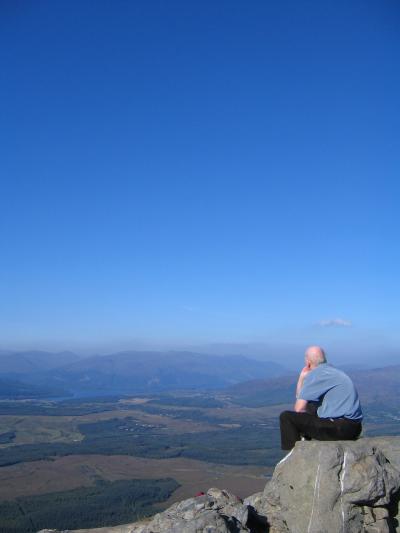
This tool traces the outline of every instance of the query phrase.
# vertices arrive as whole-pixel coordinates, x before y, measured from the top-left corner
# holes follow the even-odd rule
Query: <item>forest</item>
[[[73,490],[44,495],[18,498],[17,500],[0,502],[0,533],[34,533],[41,529],[47,528],[68,529],[88,528],[132,522],[153,514],[159,510],[155,504],[166,500],[179,485],[173,478],[155,480],[137,479],[133,480],[109,482],[100,480],[93,486],[80,488]]]

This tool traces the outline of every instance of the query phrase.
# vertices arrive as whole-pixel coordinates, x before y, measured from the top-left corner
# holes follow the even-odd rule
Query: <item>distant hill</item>
[[[398,406],[400,386],[400,364],[386,367],[349,373],[357,387],[360,397],[362,403],[367,404],[373,404],[387,406]]]
[[[4,352],[0,353],[0,375],[19,376],[29,375],[39,373],[68,364],[75,362],[81,359],[78,355],[71,352],[55,352],[57,353],[42,351],[22,351],[20,352]]]
[[[391,406],[398,405],[398,395],[400,388],[400,365],[396,365],[388,367],[364,370],[349,370],[347,373],[353,380],[358,390],[361,402],[365,405],[374,404],[378,406]],[[269,405],[283,403],[293,403],[298,374],[290,374],[273,379],[259,379],[241,383],[233,386],[227,389],[227,394],[231,395],[233,400],[242,405],[254,406]]]
[[[267,378],[275,377],[286,373],[285,369],[276,363],[255,361],[242,356],[216,356],[184,352],[169,352],[131,351],[102,356],[94,356],[83,359],[47,372],[47,380],[51,379],[54,384],[77,392],[138,393],[144,393],[175,389],[192,389],[219,388],[261,376]]]
[[[0,378],[0,399],[34,399],[47,398],[64,397],[69,395],[69,392],[61,388],[52,387],[51,385],[47,386],[43,385],[43,386],[36,385],[15,380]]]
[[[241,405],[255,407],[266,405],[270,405],[293,402],[298,375],[294,374],[290,374],[273,379],[258,379],[240,383],[230,387],[225,392],[237,403]]]

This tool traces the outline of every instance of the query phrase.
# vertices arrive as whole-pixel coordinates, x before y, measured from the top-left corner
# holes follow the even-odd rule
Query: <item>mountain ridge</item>
[[[95,355],[82,358],[74,354],[63,352],[60,356],[59,365],[55,365],[57,354],[50,354],[46,352],[24,352],[0,357],[0,378],[11,379],[39,386],[47,386],[50,382],[57,388],[64,389],[73,393],[107,393],[128,394],[157,392],[176,389],[217,389],[259,376],[274,377],[285,374],[287,370],[279,364],[273,362],[253,360],[242,355],[217,356],[185,351],[126,351],[103,355]]]

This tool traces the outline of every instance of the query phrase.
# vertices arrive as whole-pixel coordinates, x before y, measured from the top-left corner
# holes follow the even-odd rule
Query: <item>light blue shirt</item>
[[[299,394],[299,399],[305,400],[311,402],[320,402],[317,413],[320,418],[339,418],[343,417],[354,420],[362,421],[362,412],[361,407],[356,389],[351,379],[342,371],[324,362],[318,366],[307,374],[304,380],[303,386]]]

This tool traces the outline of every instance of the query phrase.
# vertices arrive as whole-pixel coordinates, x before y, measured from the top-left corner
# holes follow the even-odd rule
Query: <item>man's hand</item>
[[[312,370],[309,364],[307,364],[301,371],[299,376],[296,388],[296,399],[299,397],[301,389],[302,389],[304,380],[308,373]]]
[[[301,377],[304,381],[305,376],[312,370],[310,366],[311,365],[306,365],[301,371],[299,376],[299,380]]]

